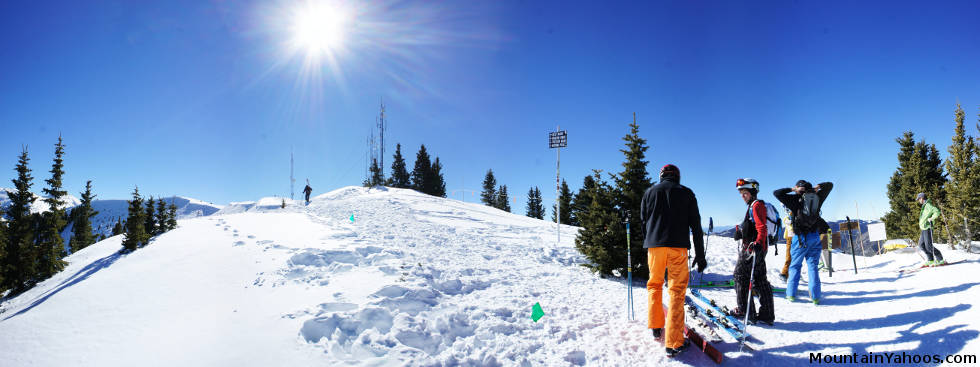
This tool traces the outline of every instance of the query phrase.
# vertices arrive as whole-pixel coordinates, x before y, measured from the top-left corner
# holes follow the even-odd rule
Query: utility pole
[[[556,213],[556,221],[557,243],[560,244],[560,224],[561,226],[560,207],[561,194],[560,191],[560,149],[563,147],[567,147],[567,135],[566,131],[561,130],[559,125],[554,132],[549,133],[549,147],[553,149],[557,149],[556,174],[556,198],[555,203]]]
[[[384,150],[385,146],[384,141],[384,136],[387,125],[385,114],[385,107],[382,97],[380,108],[380,117],[377,126],[379,130],[380,150],[379,164],[381,172],[381,176],[384,177]]]

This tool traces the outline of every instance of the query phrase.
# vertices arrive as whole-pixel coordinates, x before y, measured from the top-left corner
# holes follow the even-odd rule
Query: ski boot
[[[663,328],[654,328],[650,330],[652,330],[652,334],[654,338],[659,340],[662,339],[663,335]]]
[[[690,344],[690,343],[685,337],[683,344],[677,348],[673,348],[667,347],[666,349],[666,353],[668,358],[673,358],[678,354],[687,348]]]

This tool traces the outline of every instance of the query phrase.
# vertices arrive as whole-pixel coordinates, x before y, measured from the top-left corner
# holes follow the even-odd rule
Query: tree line
[[[396,150],[393,156],[390,177],[385,178],[377,159],[373,157],[368,176],[363,183],[364,187],[383,186],[410,189],[433,196],[446,197],[446,188],[444,176],[442,172],[443,167],[438,157],[432,161],[423,143],[416,155],[415,165],[412,172],[408,172],[406,162],[400,151],[400,144],[396,144]]]
[[[551,221],[581,227],[575,239],[576,248],[591,261],[585,265],[594,271],[606,276],[610,275],[625,274],[627,265],[627,245],[626,222],[630,223],[630,233],[633,270],[639,278],[648,275],[645,264],[646,254],[641,245],[645,236],[640,221],[639,209],[643,194],[652,184],[646,169],[645,153],[649,148],[646,144],[646,140],[639,137],[639,125],[634,121],[630,126],[630,132],[622,138],[625,142],[623,172],[607,175],[611,182],[604,181],[601,170],[596,170],[583,178],[583,187],[573,195],[565,180],[561,181],[558,198],[552,208]],[[499,184],[490,168],[484,178],[481,194],[481,202],[485,205],[511,212],[506,184]],[[530,187],[527,195],[526,216],[543,220],[545,214],[540,188]]]
[[[32,212],[32,205],[37,198],[32,192],[33,179],[28,150],[24,145],[15,167],[16,177],[12,181],[15,189],[7,194],[11,205],[5,210],[0,207],[0,294],[9,291],[7,297],[22,293],[42,281],[63,270],[67,264],[64,258],[91,245],[100,239],[93,233],[91,219],[99,213],[92,208],[92,202],[96,196],[92,191],[92,180],[87,181],[85,191],[81,193],[80,204],[68,212],[65,199],[68,193],[63,188],[65,146],[60,135],[55,146],[55,154],[50,172],[51,176],[45,182],[43,202],[49,207],[42,212]],[[150,234],[159,234],[176,227],[176,206],[171,202],[169,209],[162,201],[156,204],[155,210],[143,209],[140,201],[141,213],[151,213],[152,221],[141,219],[134,222],[132,210],[126,223],[140,223]],[[72,228],[67,247],[61,234],[70,222]],[[117,230],[122,224],[121,219],[117,224]],[[153,207],[152,198],[148,206]]]
[[[936,236],[950,244],[951,248],[961,247],[969,249],[969,241],[980,240],[980,231],[977,227],[980,219],[980,138],[966,134],[966,114],[958,102],[953,113],[954,124],[952,142],[947,148],[948,156],[944,161],[934,143],[930,144],[923,139],[916,141],[914,133],[908,130],[895,140],[899,144],[898,165],[886,187],[891,210],[882,217],[889,237],[916,239],[919,234],[918,220],[921,207],[916,201],[916,194],[923,191],[929,200],[941,210],[942,215],[934,227]],[[980,131],[980,114],[978,114],[977,130]]]

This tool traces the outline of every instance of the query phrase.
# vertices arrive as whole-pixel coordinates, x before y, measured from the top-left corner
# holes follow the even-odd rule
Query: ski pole
[[[713,232],[713,218],[709,216],[709,233],[707,239],[706,237],[704,255],[707,256],[707,249],[708,243]],[[699,279],[699,284],[703,284],[703,272],[700,272]]]
[[[833,241],[832,230],[828,225],[827,242],[827,249],[825,250],[827,254],[827,264],[829,272],[829,277],[832,277],[833,271],[832,261],[833,253],[832,251],[833,247]]]
[[[627,281],[627,313],[629,311],[628,320],[632,321],[635,320],[635,316],[633,304],[632,287],[632,266],[630,244],[630,230],[629,215],[627,215],[626,229],[627,241],[628,274]]]
[[[851,222],[849,218],[849,216],[846,217],[847,227],[847,231],[850,245],[852,254],[852,258],[854,266],[854,271],[857,275],[856,256],[854,250],[853,242],[853,238],[851,232]]]
[[[748,334],[747,330],[749,315],[751,309],[752,295],[752,291],[754,279],[754,271],[756,256],[755,251],[750,249],[751,253],[752,261],[752,267],[750,271],[750,281],[748,290],[747,294],[746,309],[744,310],[745,314],[745,320],[743,324],[745,329],[743,332],[742,339],[740,343],[739,351],[742,352],[746,338]]]

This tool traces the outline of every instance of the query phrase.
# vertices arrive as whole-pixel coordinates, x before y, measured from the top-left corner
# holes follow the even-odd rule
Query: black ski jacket
[[[817,224],[818,228],[806,228],[799,226],[796,220],[803,206],[802,196],[794,193],[791,188],[778,189],[773,192],[774,196],[790,211],[793,219],[792,224],[794,234],[805,234],[814,232],[825,233],[830,227],[821,216]],[[815,191],[819,198],[819,204],[821,208],[826,199],[833,188],[832,182],[824,182],[819,184],[820,190]]]
[[[691,238],[689,234],[693,233],[694,246],[696,256],[704,257],[703,233],[697,200],[692,190],[666,177],[659,183],[649,188],[644,194],[641,204],[641,219],[644,223],[645,231],[644,248],[669,247],[691,249]]]

